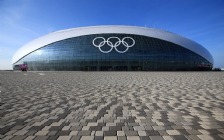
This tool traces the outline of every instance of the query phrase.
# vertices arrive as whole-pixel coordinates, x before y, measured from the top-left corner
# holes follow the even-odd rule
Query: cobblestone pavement
[[[197,140],[224,139],[224,72],[26,72],[6,72],[2,71],[0,74],[0,88],[1,92],[0,115],[0,139],[5,140],[9,139],[16,140],[24,139],[27,140],[52,140],[56,139],[61,140],[126,140],[164,140],[169,140],[173,139],[180,140],[190,139]]]

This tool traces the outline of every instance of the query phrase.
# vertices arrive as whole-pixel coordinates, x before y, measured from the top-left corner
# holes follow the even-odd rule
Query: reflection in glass
[[[204,58],[197,54],[185,48],[170,42],[154,38],[144,36],[128,34],[96,34],[92,35],[89,35],[71,38],[56,42],[43,47],[25,56],[13,65],[15,70],[19,64],[26,63],[28,64],[29,70],[77,70],[81,71],[86,70],[91,70],[95,71],[100,70],[114,70],[120,71],[125,70],[136,71],[171,70],[169,71],[178,70],[211,70],[212,64]],[[123,53],[119,53],[114,49],[108,53],[102,53],[99,49],[92,44],[93,39],[97,37],[102,37],[107,38],[114,36],[121,38],[128,37],[134,38],[135,42],[134,46],[130,47],[127,52]],[[110,47],[106,43],[104,47]]]

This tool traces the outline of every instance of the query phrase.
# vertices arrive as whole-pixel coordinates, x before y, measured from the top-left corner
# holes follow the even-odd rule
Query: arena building
[[[90,27],[83,27],[57,31],[36,39],[28,43],[19,49],[15,54],[12,61],[13,69],[17,70],[21,64],[25,64],[28,66],[28,70],[41,71],[177,71],[208,70],[212,70],[213,64],[213,59],[211,55],[204,47],[193,41],[173,33],[161,30],[150,28],[130,26],[92,26]]]

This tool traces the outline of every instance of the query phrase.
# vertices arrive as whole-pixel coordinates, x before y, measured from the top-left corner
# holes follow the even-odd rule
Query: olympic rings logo
[[[103,53],[107,53],[111,52],[113,48],[119,53],[126,53],[124,52],[128,51],[129,48],[135,45],[135,40],[133,38],[129,37],[125,37],[121,40],[120,38],[116,37],[109,37],[107,40],[103,37],[96,37],[92,42],[95,47],[99,48],[99,50]],[[107,45],[111,47],[108,51],[104,51],[100,48],[102,47],[106,44],[107,42]],[[116,48],[120,45],[123,44],[126,48],[125,50],[121,51]],[[113,39],[118,40],[114,43],[112,43],[111,40],[111,39],[115,40]],[[125,42],[129,39],[130,39],[132,43],[131,44],[127,42]],[[97,40],[103,40],[99,43],[97,43],[96,39]]]

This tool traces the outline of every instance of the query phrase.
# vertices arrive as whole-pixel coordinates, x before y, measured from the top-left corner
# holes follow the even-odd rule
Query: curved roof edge
[[[140,35],[157,38],[160,39],[171,42],[186,48],[198,54],[207,60],[211,63],[214,64],[212,55],[203,47],[199,44],[191,40],[176,34],[170,32],[152,28],[141,27],[135,26],[128,26],[112,25],[108,25],[106,26],[91,26],[75,28],[68,29],[64,30],[60,30],[55,32],[50,33],[46,35],[36,39],[26,44],[19,49],[14,55],[12,59],[12,64],[16,63],[19,60],[26,55],[42,47],[55,42],[69,38],[93,34],[110,33],[114,33],[133,34]]]

